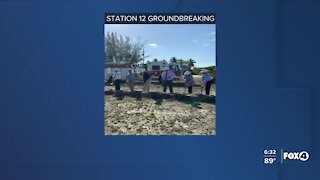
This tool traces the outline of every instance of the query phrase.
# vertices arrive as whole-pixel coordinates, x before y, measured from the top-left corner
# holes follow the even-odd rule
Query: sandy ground
[[[105,134],[108,135],[215,135],[216,131],[216,123],[215,119],[216,115],[215,98],[215,85],[213,84],[211,88],[210,96],[201,95],[201,87],[199,86],[194,87],[194,94],[190,95],[184,95],[185,89],[182,83],[176,82],[174,86],[174,94],[164,93],[162,91],[162,87],[157,83],[151,83],[151,93],[145,94],[141,93],[142,87],[142,83],[136,83],[135,92],[131,93],[127,85],[126,84],[122,84],[120,92],[115,92],[113,86],[105,86]]]

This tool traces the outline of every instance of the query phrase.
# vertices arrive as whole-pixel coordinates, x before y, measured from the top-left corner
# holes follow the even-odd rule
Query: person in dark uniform
[[[107,86],[111,86],[112,85],[112,81],[113,77],[114,76],[110,75],[108,81],[107,82]]]
[[[151,78],[150,74],[145,70],[143,70],[143,86],[144,84],[143,88],[143,92],[149,93],[150,90]]]

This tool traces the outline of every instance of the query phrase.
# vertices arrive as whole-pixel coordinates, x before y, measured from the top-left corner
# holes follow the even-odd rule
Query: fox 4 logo
[[[304,151],[300,151],[302,152],[283,152],[283,159],[286,160],[299,160],[304,162],[308,160],[310,156],[308,152]]]

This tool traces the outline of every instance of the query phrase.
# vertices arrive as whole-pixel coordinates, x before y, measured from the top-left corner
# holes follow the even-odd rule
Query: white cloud
[[[154,47],[158,47],[158,45],[154,43],[151,43],[147,45],[150,45],[148,46]]]

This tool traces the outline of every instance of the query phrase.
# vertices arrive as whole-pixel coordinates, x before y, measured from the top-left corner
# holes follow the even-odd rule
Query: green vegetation
[[[105,39],[105,61],[111,63],[137,63],[144,59],[145,58],[143,49],[145,44],[145,42],[133,42],[131,38],[127,36],[118,35],[117,33],[113,32],[107,32]]]
[[[216,69],[216,67],[214,66],[210,66],[206,67],[194,67],[192,70],[192,74],[197,75],[201,75],[201,72],[200,74],[201,69],[206,69],[208,70],[210,75],[215,79]]]

